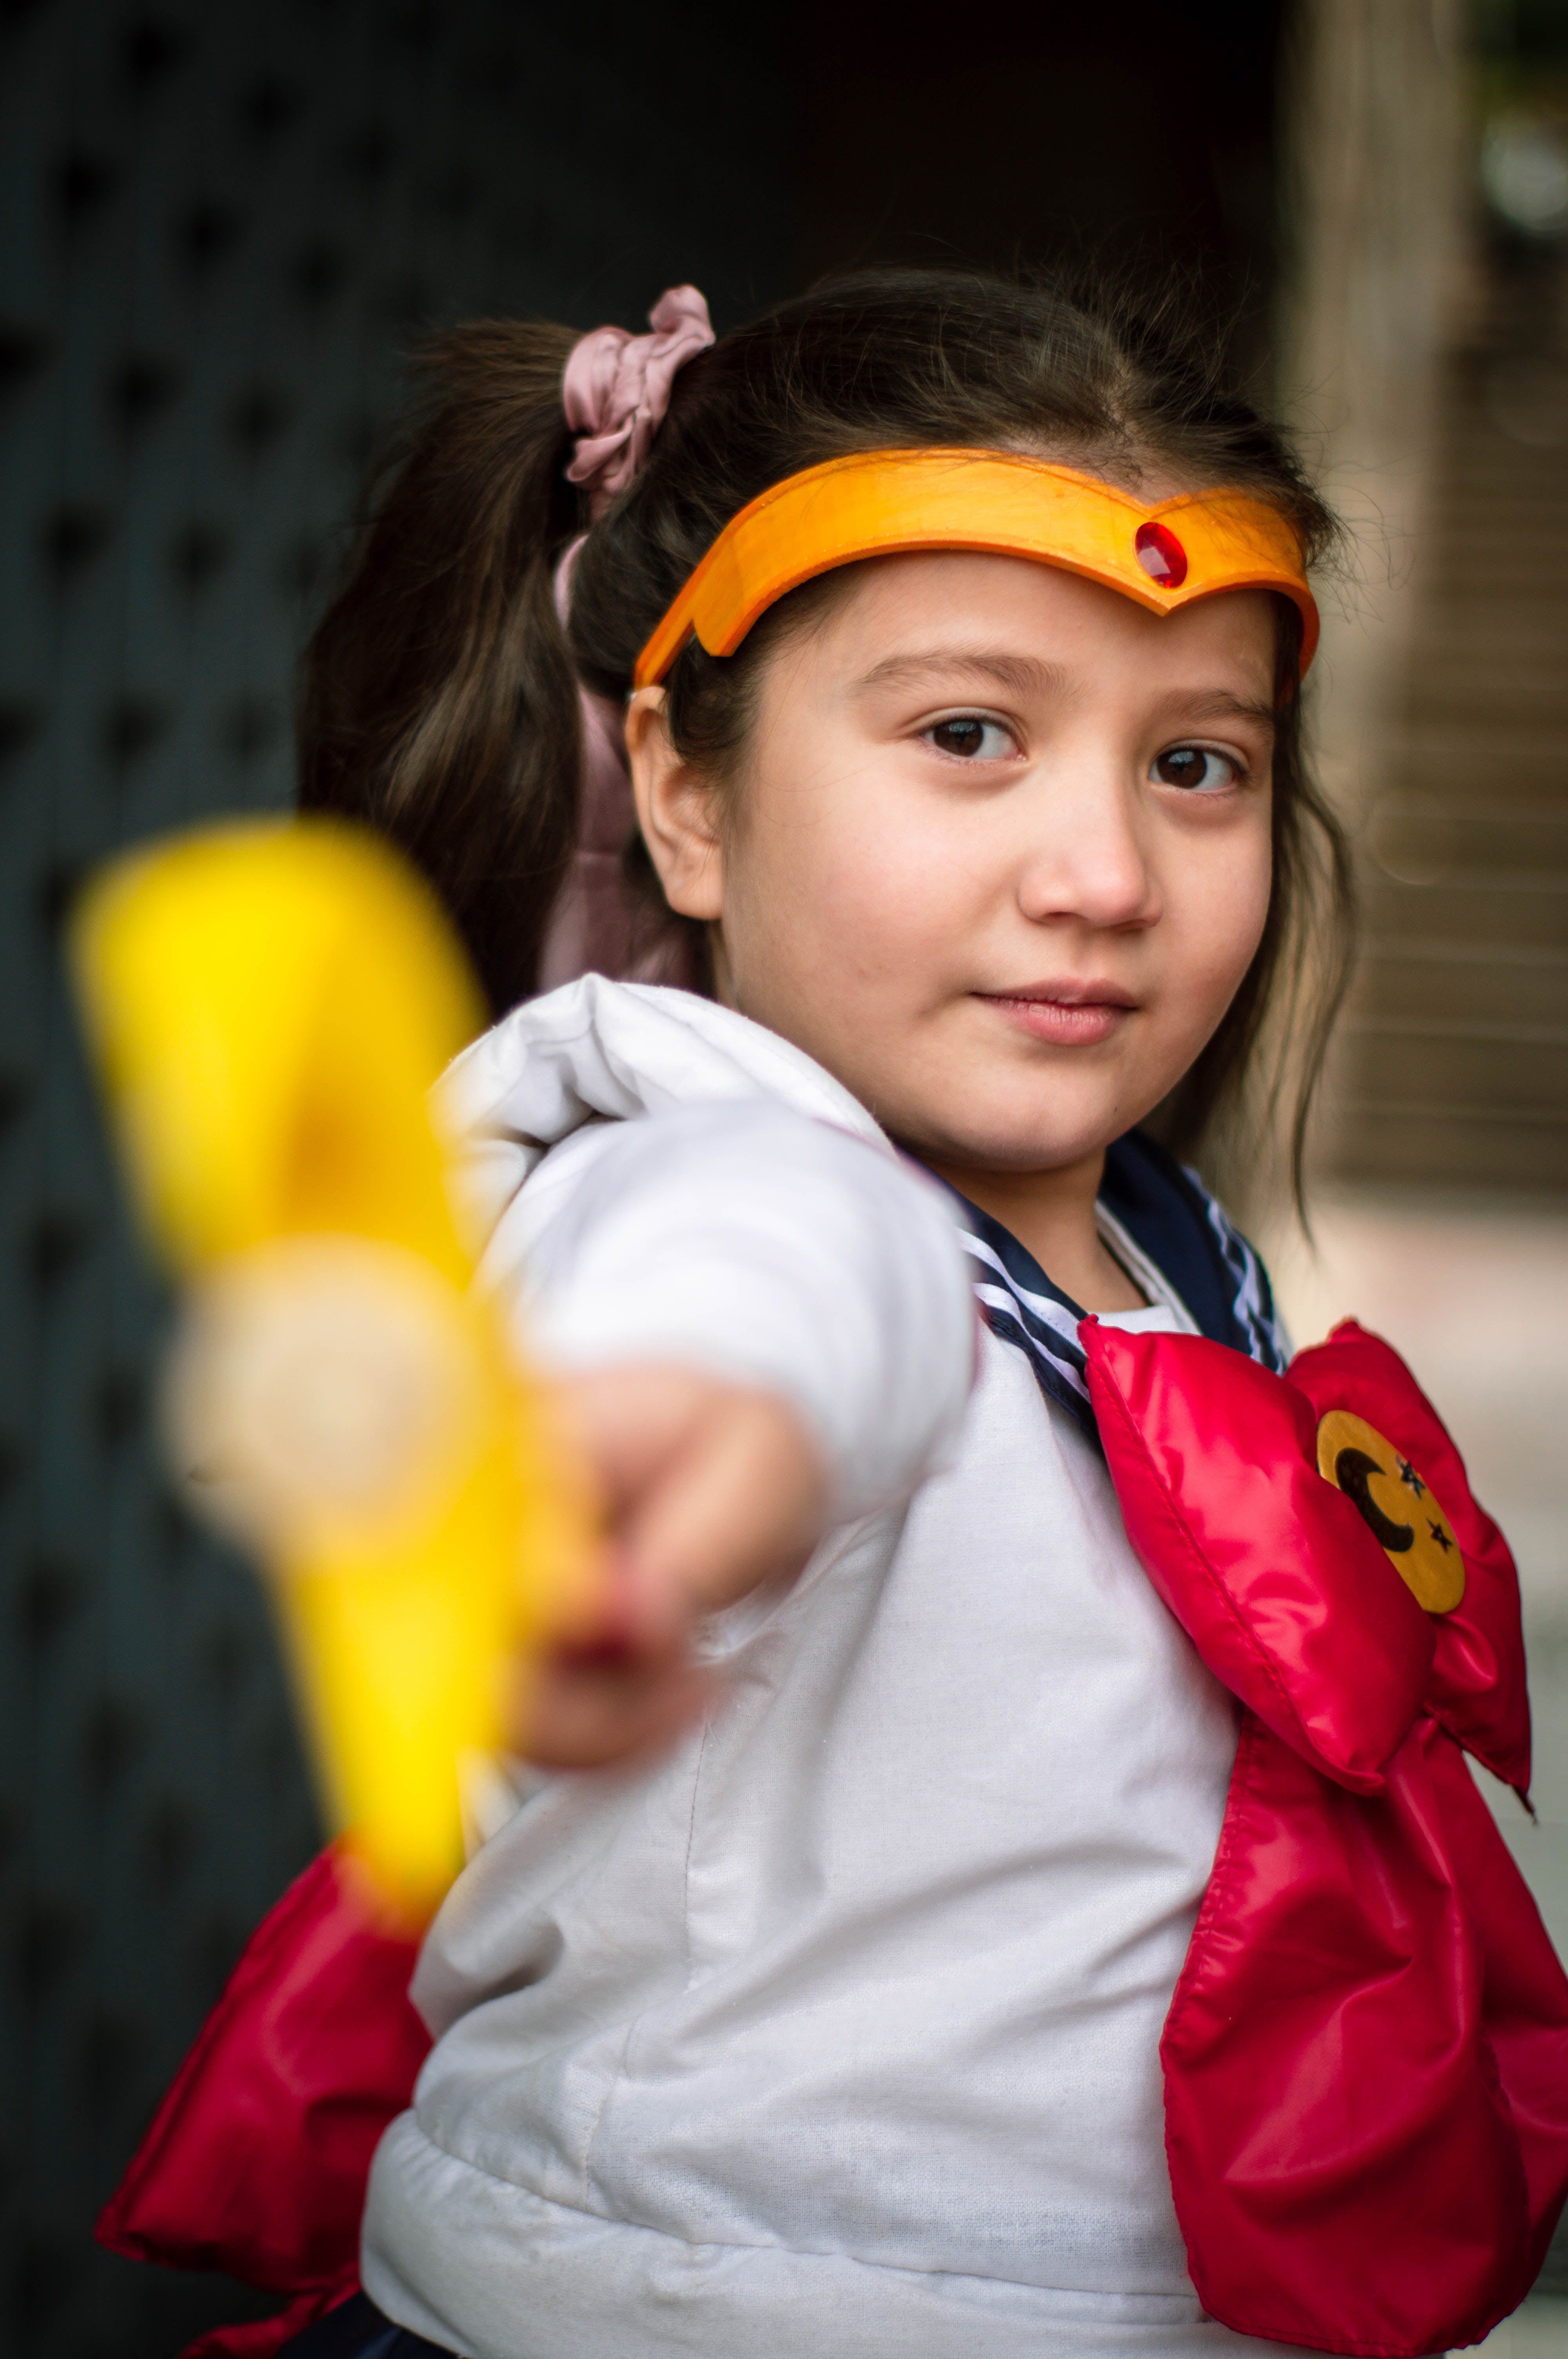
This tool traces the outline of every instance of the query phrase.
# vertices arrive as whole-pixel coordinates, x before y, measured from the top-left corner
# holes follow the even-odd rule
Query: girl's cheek
[[[798,956],[827,951],[833,961],[857,969],[882,965],[889,955],[941,931],[943,906],[950,897],[954,846],[929,840],[931,831],[905,810],[887,810],[872,781],[858,777],[834,781],[796,825],[771,830],[754,885],[757,896],[790,930]]]
[[[1243,857],[1231,865],[1224,878],[1210,879],[1200,915],[1199,937],[1207,934],[1214,990],[1227,1005],[1252,962],[1266,925],[1271,890],[1271,847],[1267,834],[1249,841]]]

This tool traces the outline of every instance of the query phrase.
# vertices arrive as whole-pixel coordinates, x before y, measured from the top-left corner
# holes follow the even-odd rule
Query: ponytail
[[[465,940],[493,1011],[502,1012],[535,988],[540,945],[577,838],[580,715],[576,674],[555,606],[551,570],[577,527],[578,496],[562,476],[570,440],[561,404],[562,372],[576,338],[570,330],[544,322],[480,321],[430,341],[415,358],[426,399],[413,435],[385,467],[342,585],[306,649],[297,718],[301,808],[357,819],[397,842],[433,884]]]

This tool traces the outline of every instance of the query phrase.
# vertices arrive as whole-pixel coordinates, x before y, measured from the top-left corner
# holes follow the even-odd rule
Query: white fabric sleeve
[[[951,1451],[963,1419],[976,1359],[976,1310],[964,1256],[941,1190],[887,1152],[775,1103],[757,1099],[690,1107],[580,1130],[547,1156],[496,1227],[481,1275],[514,1305],[521,1345],[546,1367],[577,1370],[619,1361],[665,1359],[781,1394],[821,1440],[830,1468],[834,1520],[846,1521],[902,1498]]]

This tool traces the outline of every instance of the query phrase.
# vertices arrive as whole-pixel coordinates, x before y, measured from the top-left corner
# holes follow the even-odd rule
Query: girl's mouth
[[[1016,992],[979,993],[975,995],[1018,1027],[1038,1039],[1063,1045],[1093,1045],[1112,1036],[1137,1004],[1132,995],[1119,985],[1097,980],[1080,984],[1067,983],[1033,986]]]

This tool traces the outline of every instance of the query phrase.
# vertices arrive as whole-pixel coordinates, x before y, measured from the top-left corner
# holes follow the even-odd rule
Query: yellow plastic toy
[[[328,822],[226,824],[128,856],[90,888],[73,929],[78,985],[135,1185],[153,1237],[187,1291],[168,1388],[168,1421],[177,1465],[214,1519],[254,1548],[268,1569],[330,1812],[395,1917],[427,1918],[462,1860],[459,1760],[497,1748],[518,1660],[587,1601],[595,1550],[590,1505],[550,1426],[546,1396],[520,1372],[490,1308],[471,1291],[472,1262],[455,1226],[428,1089],[482,1020],[480,1002],[444,917],[403,864],[372,839]]]

